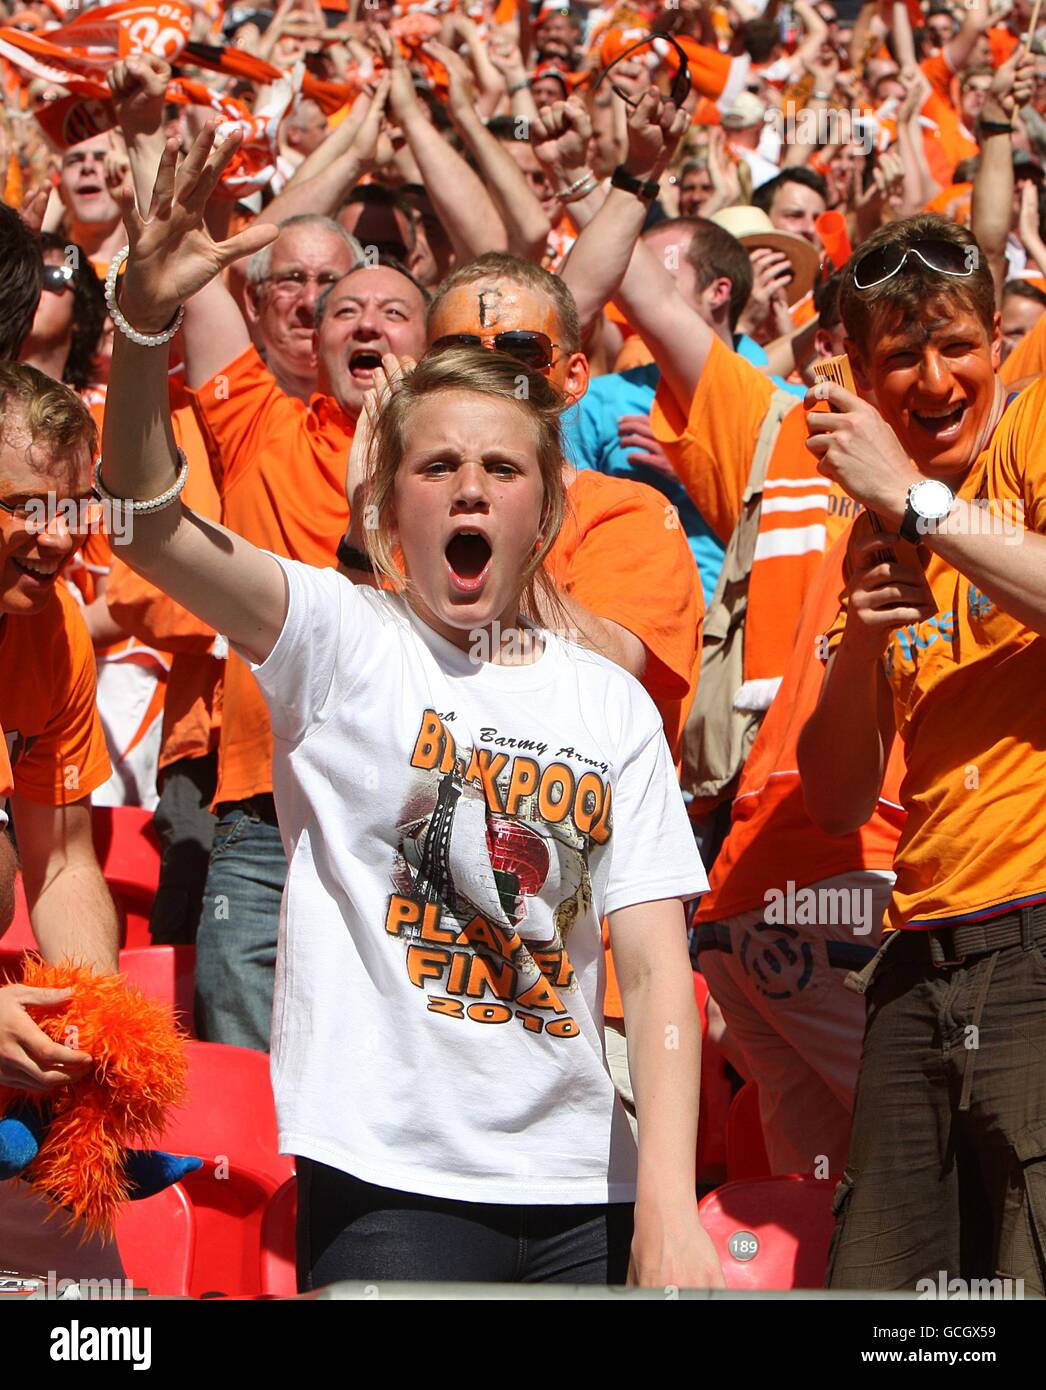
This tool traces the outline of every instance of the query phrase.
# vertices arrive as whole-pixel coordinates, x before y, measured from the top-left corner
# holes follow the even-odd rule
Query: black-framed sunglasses
[[[679,66],[672,83],[670,98],[677,107],[681,106],[689,95],[692,83],[686,52],[676,39],[670,34],[649,32],[645,37],[627,48],[605,68],[597,80],[592,90],[594,94],[613,69],[639,49],[647,46],[657,39],[662,39],[673,47],[679,60]],[[614,92],[628,107],[633,109],[638,105],[639,99],[632,99],[611,82],[611,87]]]
[[[42,289],[57,294],[61,294],[74,289],[74,269],[66,264],[44,264],[42,272]]]
[[[542,332],[528,330],[509,330],[486,337],[471,333],[457,333],[444,336],[434,341],[428,349],[428,353],[437,353],[454,347],[487,347],[506,354],[531,369],[540,372],[548,370],[553,364],[558,346]]]
[[[914,255],[926,266],[937,273],[957,277],[969,277],[977,270],[979,261],[978,248],[973,245],[968,246],[938,239],[918,239],[905,246],[896,244],[870,251],[855,263],[852,274],[854,287],[859,291],[871,289],[891,279],[901,271],[910,256]]]

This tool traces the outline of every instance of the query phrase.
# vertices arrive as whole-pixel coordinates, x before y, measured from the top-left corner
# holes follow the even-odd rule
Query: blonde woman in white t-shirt
[[[637,681],[601,657],[521,619],[521,595],[557,528],[563,505],[556,403],[546,381],[500,355],[465,349],[425,360],[395,388],[375,423],[371,493],[376,529],[363,534],[381,567],[402,579],[373,588],[263,552],[175,502],[136,514],[125,559],[230,640],[252,667],[272,713],[275,799],[290,867],[283,905],[274,1009],[272,1067],[282,1150],[299,1158],[299,1279],[304,1289],[342,1279],[403,1279],[721,1285],[719,1262],[698,1218],[693,1184],[700,1046],[681,901],[706,889],[656,709]],[[149,221],[121,198],[131,249],[119,303],[133,334],[161,335],[183,302],[233,260],[271,241],[277,230],[258,225],[219,245],[202,228],[203,206],[236,142],[214,152],[205,130],[176,173],[173,143],[160,163]],[[99,485],[112,495],[147,501],[171,491],[180,471],[169,422],[165,351],[134,342],[121,328],[115,344]],[[624,1004],[640,1136],[638,1152],[605,1066],[602,1039],[601,917],[608,917]]]

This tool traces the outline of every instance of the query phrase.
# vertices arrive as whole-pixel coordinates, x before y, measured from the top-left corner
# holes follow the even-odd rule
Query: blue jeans
[[[248,802],[223,804],[215,831],[197,937],[196,978],[196,1028],[201,1039],[268,1051],[269,1046],[280,904],[288,869],[270,798],[257,797]]]
[[[633,1228],[633,1204],[516,1206],[442,1199],[378,1187],[311,1159],[296,1158],[298,1194],[297,1255],[299,1290],[303,1292],[341,1281],[407,1280],[495,1283],[535,1282],[623,1285],[626,1281]]]

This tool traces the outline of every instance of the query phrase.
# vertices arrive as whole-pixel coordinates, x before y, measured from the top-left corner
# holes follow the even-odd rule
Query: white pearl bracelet
[[[184,314],[184,306],[180,306],[171,325],[161,333],[153,335],[144,334],[133,328],[119,308],[116,299],[116,285],[120,267],[129,256],[130,246],[124,246],[111,260],[105,283],[105,296],[108,309],[115,326],[128,338],[139,346],[161,346],[167,344],[176,334],[181,324]]]
[[[184,489],[188,472],[188,460],[180,448],[176,450],[181,466],[175,483],[167,490],[155,498],[142,501],[121,498],[110,492],[101,480],[100,471],[102,460],[100,456],[94,466],[92,480],[95,490],[110,502],[129,513],[148,513],[158,511],[168,506],[176,500]]]

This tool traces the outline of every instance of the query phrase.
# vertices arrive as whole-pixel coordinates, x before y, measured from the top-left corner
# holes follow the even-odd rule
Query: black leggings
[[[544,1282],[621,1285],[626,1280],[633,1225],[633,1204],[519,1206],[449,1200],[382,1188],[310,1159],[298,1158],[297,1264],[299,1289],[304,1292],[339,1281],[415,1280],[469,1282]]]

